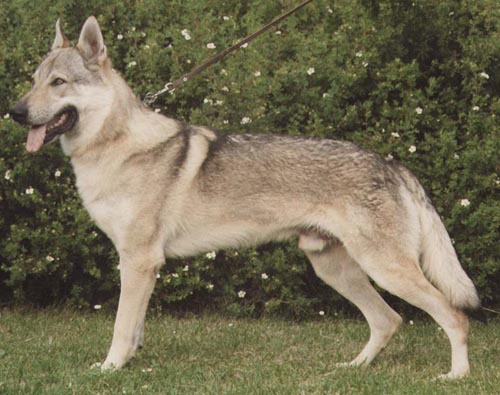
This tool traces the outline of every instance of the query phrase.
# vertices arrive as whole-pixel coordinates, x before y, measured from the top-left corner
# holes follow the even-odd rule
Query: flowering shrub
[[[172,117],[234,133],[275,133],[351,140],[382,155],[387,160],[399,160],[415,172],[428,191],[453,238],[461,262],[478,287],[483,301],[491,306],[500,303],[500,254],[499,250],[500,200],[499,155],[500,75],[497,68],[500,57],[500,21],[495,12],[497,0],[469,2],[419,0],[347,1],[317,0],[285,22],[178,89],[174,95],[161,96],[154,107]],[[85,17],[96,15],[102,27],[108,50],[116,68],[141,97],[178,77],[281,13],[290,3],[277,1],[221,2],[194,1],[186,2],[148,1],[76,2],[39,0],[26,6],[25,1],[7,2],[0,11],[0,55],[0,102],[2,143],[0,153],[0,300],[42,304],[68,302],[80,306],[98,306],[118,296],[117,257],[108,239],[91,223],[76,193],[71,168],[57,145],[46,147],[38,155],[28,156],[23,149],[27,133],[9,118],[8,109],[28,88],[31,74],[53,42],[55,18],[61,15],[63,28],[74,44]],[[344,306],[338,296],[318,280],[295,242],[234,251],[218,251],[185,260],[169,260],[160,273],[152,303],[188,309],[210,306],[241,314],[283,313],[298,316],[327,315]],[[51,21],[37,15],[54,15]]]

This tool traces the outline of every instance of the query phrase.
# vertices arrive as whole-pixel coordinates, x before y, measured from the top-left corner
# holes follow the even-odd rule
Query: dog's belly
[[[182,234],[168,241],[165,247],[165,255],[168,257],[187,257],[214,250],[257,245],[265,242],[288,239],[298,234],[297,230],[278,226],[266,226],[264,227],[253,224],[245,223],[233,223],[235,224],[218,225],[201,227]]]

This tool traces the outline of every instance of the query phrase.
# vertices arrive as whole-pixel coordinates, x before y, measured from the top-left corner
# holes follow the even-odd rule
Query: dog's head
[[[105,117],[106,109],[110,107],[113,97],[113,91],[105,88],[109,86],[107,76],[111,71],[111,66],[107,56],[106,48],[97,20],[91,16],[84,24],[76,47],[71,47],[68,40],[62,31],[59,19],[56,24],[56,35],[51,50],[34,73],[32,89],[12,108],[10,113],[15,121],[30,126],[26,147],[29,152],[36,152],[43,146],[64,135],[63,139],[80,139],[82,134],[90,134],[89,129],[98,127],[97,122],[102,122]],[[87,125],[84,132],[82,124]]]

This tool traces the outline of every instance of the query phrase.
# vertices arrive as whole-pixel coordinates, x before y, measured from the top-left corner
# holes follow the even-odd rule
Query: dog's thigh
[[[395,311],[391,309],[374,288],[370,282],[368,277],[353,258],[349,255],[343,245],[339,242],[327,242],[322,239],[313,240],[314,236],[308,233],[307,239],[301,237],[299,244],[310,260],[316,273],[320,278],[359,308],[367,320],[370,327],[370,339],[363,350],[349,365],[355,366],[370,363],[375,357],[387,344],[402,322],[401,318]]]

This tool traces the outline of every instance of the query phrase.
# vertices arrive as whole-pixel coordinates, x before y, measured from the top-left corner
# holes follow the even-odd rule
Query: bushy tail
[[[463,310],[473,311],[480,308],[480,300],[474,285],[461,266],[447,231],[438,214],[432,206],[427,205],[420,208],[420,215],[423,234],[421,264],[424,272],[428,278],[447,298],[453,306]]]

